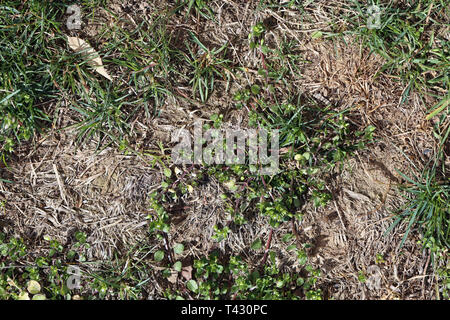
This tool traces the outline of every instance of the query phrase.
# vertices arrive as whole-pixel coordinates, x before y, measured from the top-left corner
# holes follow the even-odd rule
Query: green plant
[[[408,227],[401,244],[402,246],[413,226],[417,224],[422,231],[427,241],[436,241],[437,245],[449,247],[450,241],[450,180],[439,181],[435,176],[436,172],[432,169],[426,169],[423,173],[421,178],[417,177],[413,180],[400,172],[403,178],[408,181],[410,185],[403,187],[403,190],[412,196],[408,203],[395,220],[391,228],[403,220],[408,221]]]
[[[364,272],[365,271],[360,270],[359,272],[358,270],[358,279],[361,283],[365,283],[367,281],[366,276]]]
[[[231,71],[229,65],[230,61],[225,58],[226,50],[228,44],[226,43],[220,48],[209,49],[191,32],[189,32],[195,46],[186,43],[189,53],[185,55],[186,62],[190,65],[193,71],[191,82],[194,99],[199,94],[202,102],[206,102],[214,89],[214,84],[217,77],[221,78],[229,82],[231,77]]]
[[[213,19],[214,15],[212,10],[208,5],[209,0],[177,0],[177,6],[176,11],[180,10],[184,8],[187,8],[186,18],[187,17],[194,11],[199,15],[207,19]]]
[[[261,273],[257,270],[253,270],[238,256],[232,256],[224,262],[217,252],[213,252],[210,256],[199,259],[194,262],[195,278],[186,282],[186,287],[195,298],[204,299],[241,299],[262,300],[299,299],[301,295],[305,295],[307,299],[321,299],[321,293],[320,289],[314,289],[317,278],[321,273],[308,266],[304,269],[310,275],[305,278],[300,277],[298,274],[284,273],[276,267],[274,252],[270,252],[270,265],[265,266]],[[167,293],[170,298],[181,297],[183,295],[179,292],[177,293]]]
[[[60,257],[62,250],[62,246],[56,241],[50,241],[50,246],[47,250],[47,253],[36,258],[33,265],[24,265],[23,262],[27,257],[28,248],[22,238],[8,237],[4,234],[0,232],[0,299],[9,299],[28,300],[32,294],[32,300],[42,300],[48,298],[58,298],[68,293],[68,290],[61,278],[63,266]]]
[[[443,300],[449,300],[450,298],[450,266],[447,260],[442,267],[437,270],[437,273],[439,277],[440,283],[438,287],[437,285],[437,297],[441,296]]]
[[[444,124],[449,110],[444,110],[438,123],[435,128],[434,135],[438,140],[439,146],[437,151],[426,165],[419,175],[415,175],[411,178],[401,172],[398,173],[408,182],[400,186],[400,189],[406,193],[407,202],[405,206],[401,208],[394,222],[388,231],[403,220],[407,221],[407,229],[401,244],[402,245],[413,227],[418,226],[422,232],[424,238],[422,244],[425,246],[431,245],[438,248],[448,248],[450,243],[450,180],[446,174],[447,170],[445,162],[445,147],[447,143],[450,132],[450,127],[445,128]],[[413,162],[408,158],[412,166],[419,171]]]
[[[383,264],[387,262],[385,260],[383,254],[379,253],[376,254],[375,263],[378,264]]]
[[[368,6],[360,1],[346,1],[347,10],[346,21],[354,27],[344,32],[355,33],[370,50],[382,56],[386,61],[380,72],[386,71],[396,75],[403,81],[408,84],[407,88],[404,92],[402,101],[406,100],[413,88],[422,91],[430,89],[436,92],[448,91],[450,85],[448,71],[450,65],[448,40],[443,37],[439,26],[443,26],[445,17],[449,15],[449,8],[445,1],[427,0],[421,0],[404,6],[397,2],[381,3],[375,2],[380,8],[380,27],[371,29],[367,27],[366,21],[369,17],[366,11]]]
[[[156,215],[147,217],[148,219],[152,219],[150,223],[150,232],[154,232],[158,231],[168,233],[170,229],[169,222],[169,216],[163,205],[159,201],[157,192],[153,192],[150,197],[151,206],[154,211]]]
[[[58,33],[59,27],[58,17],[62,11],[61,6],[39,1],[28,1],[22,5],[20,12],[17,8],[21,1],[7,1],[2,3],[0,11],[0,151],[2,155],[12,152],[17,144],[23,141],[28,141],[36,132],[40,132],[43,127],[48,126],[51,120],[48,114],[53,112],[51,107],[56,96],[56,90],[53,75],[61,76],[61,62],[58,56],[57,42],[61,40],[59,36],[50,37],[46,35]]]
[[[230,229],[227,227],[222,228],[222,229],[217,226],[214,226],[214,228],[215,234],[211,237],[218,242],[220,242],[226,239],[227,239],[229,232],[230,234]]]
[[[208,169],[208,174],[216,176],[220,182],[229,187],[230,181],[235,181],[234,189],[239,189],[238,180],[241,185],[245,185],[248,191],[243,194],[226,196],[228,201],[239,197],[243,208],[252,207],[251,203],[255,203],[261,214],[269,216],[271,225],[275,227],[293,218],[309,198],[317,207],[326,205],[331,198],[331,194],[326,187],[327,183],[324,177],[354,152],[363,148],[373,139],[374,127],[371,126],[362,131],[352,129],[346,118],[346,112],[337,113],[329,109],[316,107],[297,105],[290,103],[268,105],[263,99],[255,100],[254,111],[250,111],[250,124],[258,128],[265,128],[269,131],[279,129],[280,150],[287,150],[282,154],[279,174],[269,177],[259,176],[257,168],[249,164],[232,166],[230,170],[223,170],[227,166],[216,166]],[[241,216],[244,212],[236,212],[231,204],[228,207],[231,214]],[[322,116],[308,119],[309,114],[318,114]]]

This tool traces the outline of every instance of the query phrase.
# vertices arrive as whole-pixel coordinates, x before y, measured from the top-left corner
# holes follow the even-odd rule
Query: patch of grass
[[[230,62],[229,60],[225,58],[228,43],[219,48],[208,49],[191,31],[190,33],[191,38],[194,45],[186,44],[189,52],[189,54],[185,54],[185,58],[187,62],[193,70],[193,74],[189,84],[192,86],[194,100],[199,94],[201,102],[206,102],[214,89],[215,82],[218,77],[229,82],[231,77],[231,71],[229,66]]]
[[[407,204],[395,221],[394,225],[403,220],[408,221],[408,228],[402,243],[402,245],[413,226],[417,225],[421,229],[424,236],[423,246],[432,246],[441,249],[450,247],[450,180],[445,162],[446,147],[450,133],[450,127],[447,120],[450,110],[448,109],[443,111],[435,127],[435,137],[440,140],[439,147],[437,152],[419,175],[415,176],[411,178],[400,172],[401,176],[410,184],[400,187],[409,197]],[[415,167],[414,162],[410,164]]]
[[[427,120],[439,115],[440,120],[435,129],[435,136],[439,141],[441,147],[430,163],[426,165],[421,175],[410,178],[401,173],[404,178],[411,184],[402,189],[413,197],[393,225],[405,218],[408,222],[408,228],[404,240],[409,233],[412,226],[419,225],[423,231],[426,238],[433,239],[440,245],[448,246],[448,226],[449,216],[448,181],[445,172],[443,147],[447,144],[449,131],[446,119],[448,112],[448,92],[450,88],[449,75],[448,71],[450,67],[450,43],[447,37],[450,13],[448,3],[440,0],[399,1],[395,2],[380,1],[368,2],[352,0],[345,2],[346,13],[341,17],[347,24],[343,33],[355,34],[368,49],[372,52],[380,55],[385,59],[385,63],[380,72],[388,73],[406,85],[401,102],[405,102],[413,90],[425,95],[433,96],[440,101],[436,106],[431,108]],[[379,25],[374,28],[369,28],[367,23],[371,16],[368,10],[371,5],[379,6]],[[442,169],[437,167],[442,163]],[[373,15],[372,20],[378,18]]]
[[[180,178],[174,174],[166,156],[154,157],[165,173],[160,187],[150,195],[149,233],[153,246],[142,243],[107,262],[87,261],[85,253],[90,246],[83,231],[76,232],[76,242],[68,248],[51,239],[46,239],[39,256],[31,256],[25,242],[19,238],[0,236],[0,298],[17,299],[39,295],[49,299],[72,299],[79,295],[89,299],[107,298],[136,299],[146,298],[146,285],[161,277],[165,298],[225,299],[321,299],[323,294],[316,282],[321,273],[309,264],[307,250],[312,246],[299,240],[295,223],[301,221],[305,205],[324,207],[334,198],[329,184],[334,172],[352,155],[372,141],[374,127],[361,128],[354,120],[350,111],[336,111],[336,106],[318,105],[315,101],[300,95],[290,79],[300,74],[301,53],[296,51],[297,42],[283,39],[279,48],[270,49],[264,40],[271,23],[265,20],[251,27],[248,46],[261,61],[255,82],[234,94],[235,108],[246,109],[250,127],[269,131],[269,139],[279,129],[280,151],[280,171],[276,176],[258,172],[262,165],[248,163],[193,166],[196,176]],[[185,43],[175,43],[174,30],[168,30],[167,22],[171,15],[183,12],[188,20],[213,19],[214,15],[207,0],[178,0],[173,12],[154,13],[153,22],[139,21],[129,29],[115,23],[100,30],[93,44],[114,79],[111,83],[96,74],[81,56],[69,50],[58,19],[65,13],[65,6],[30,0],[23,4],[18,1],[8,1],[0,7],[0,145],[3,152],[13,152],[16,144],[29,139],[52,122],[59,107],[74,110],[79,143],[99,137],[99,143],[115,143],[122,150],[128,150],[128,139],[134,122],[142,116],[155,117],[169,96],[175,96],[180,82],[191,90],[194,99],[206,103],[221,80],[230,86],[234,66],[227,56],[228,43],[214,48],[191,31]],[[366,28],[366,3],[361,1],[344,1],[353,14],[346,17],[347,24],[369,49],[387,59],[382,72],[387,72],[408,84],[403,101],[412,90],[430,91],[438,98],[448,89],[448,41],[441,37],[439,26],[443,26],[441,14],[448,14],[444,1],[421,1],[384,4],[380,30]],[[222,202],[229,219],[215,226],[212,241],[223,244],[236,227],[250,223],[256,215],[267,217],[269,234],[267,244],[259,238],[247,244],[254,256],[247,262],[233,252],[216,252],[195,258],[188,279],[183,276],[183,262],[176,259],[184,250],[184,244],[170,244],[172,212],[169,208],[202,183],[206,176],[214,177],[223,187]],[[410,230],[416,224],[422,227],[427,245],[448,246],[450,187],[443,168],[437,162],[420,177],[409,178],[404,190],[414,197],[393,225],[406,219]],[[294,231],[282,240],[302,269],[300,274],[282,269],[270,244],[272,234],[290,222]],[[441,119],[435,133],[441,142],[440,161],[450,130],[446,123],[448,109],[445,101],[434,108]],[[82,291],[69,290],[67,268],[71,263],[83,268],[83,277],[90,282]],[[303,13],[303,2],[294,0],[282,3],[261,0],[257,10],[294,8]],[[83,10],[93,17],[97,7],[105,1],[84,2]],[[215,114],[210,117],[213,128],[221,128],[225,115]],[[28,290],[31,280],[42,286],[40,290]],[[365,275],[361,272],[359,279],[364,283]]]
[[[357,35],[366,47],[385,58],[386,62],[380,72],[387,72],[398,77],[402,81],[408,85],[403,97],[404,102],[407,98],[411,90],[415,89],[424,92],[431,90],[438,94],[448,91],[450,87],[448,70],[450,66],[450,41],[444,37],[448,29],[448,19],[450,15],[449,7],[447,1],[433,0],[420,0],[413,3],[409,1],[399,1],[395,2],[375,1],[373,5],[378,5],[380,9],[380,25],[376,28],[368,28],[367,22],[370,17],[368,10],[370,3],[359,1],[346,1],[347,15],[343,17],[350,26],[347,32]]]
[[[450,180],[446,178],[440,182],[436,176],[436,172],[432,169],[427,169],[420,178],[416,177],[412,179],[401,173],[400,173],[406,180],[410,182],[410,185],[403,188],[403,190],[413,197],[408,203],[406,207],[397,218],[393,225],[395,225],[403,220],[408,220],[408,228],[401,245],[404,242],[413,225],[417,224],[422,231],[425,238],[425,242],[429,241],[441,247],[449,247],[450,243]]]
[[[167,17],[161,16],[152,23],[143,20],[134,30],[125,30],[115,25],[100,32],[102,38],[108,39],[98,50],[108,68],[115,70],[118,75],[112,84],[102,79],[98,82],[98,77],[87,70],[83,61],[79,59],[80,66],[75,68],[76,73],[72,72],[72,77],[68,81],[70,90],[65,94],[77,99],[71,101],[71,107],[79,113],[80,119],[78,125],[80,141],[97,136],[104,137],[109,141],[121,145],[126,141],[130,132],[130,123],[144,112],[145,117],[157,116],[159,109],[164,103],[168,96],[172,95],[172,84],[174,76],[180,74],[175,66],[180,65],[181,57],[179,51],[172,46],[170,37],[165,27],[164,21]]]
[[[62,13],[62,8],[51,3],[39,1],[28,1],[24,3],[20,1],[3,1],[0,7],[0,150],[2,154],[12,152],[17,144],[23,141],[30,140],[33,135],[51,122],[52,102],[57,98],[53,75],[61,76],[61,61],[59,61],[59,53],[58,44],[60,40],[59,34],[60,24],[58,20]]]
[[[435,122],[434,135],[439,144],[439,149],[425,165],[423,170],[418,170],[414,163],[409,161],[419,174],[409,177],[402,173],[398,173],[408,182],[400,187],[407,200],[405,206],[401,208],[388,232],[404,220],[407,226],[406,231],[400,246],[403,245],[413,228],[418,228],[423,236],[422,243],[429,251],[433,258],[434,266],[438,266],[437,259],[446,264],[444,256],[449,247],[450,219],[450,182],[445,162],[449,133],[448,116],[450,111],[448,94],[450,87],[449,77],[450,61],[450,42],[448,37],[450,10],[447,1],[435,0],[403,1],[363,1],[351,0],[345,2],[345,11],[335,8],[341,15],[336,17],[337,22],[331,27],[339,34],[349,33],[357,36],[364,46],[385,59],[385,63],[379,73],[387,73],[406,86],[400,102],[405,103],[413,91],[435,98],[439,102],[429,109],[428,116],[423,120],[430,120],[434,117],[440,118]],[[441,278],[441,293],[437,292],[437,296],[448,296],[448,280],[445,276]],[[371,16],[368,10],[371,5],[376,5],[380,10],[378,16]],[[374,22],[379,18],[379,25],[374,28],[368,28],[369,18]],[[446,271],[440,273],[446,275]]]
[[[177,0],[176,9],[176,11],[186,9],[186,17],[187,17],[191,14],[195,13],[198,16],[200,16],[207,19],[212,19],[214,18],[214,14],[211,8],[208,4],[209,0]]]
[[[106,29],[103,37],[108,40],[106,45],[103,49],[106,55],[105,61],[121,67],[121,80],[126,88],[133,88],[136,96],[144,106],[147,117],[158,115],[158,107],[162,106],[167,97],[171,95],[173,91],[172,87],[176,82],[175,78],[181,75],[182,71],[176,67],[182,65],[183,58],[181,53],[178,49],[174,47],[173,40],[167,29],[166,24],[171,15],[161,15],[156,17],[152,23],[145,21],[141,22],[136,28],[131,31],[125,30],[116,26]]]
[[[121,29],[116,25],[99,31],[100,43],[103,37],[109,40],[100,46],[92,46],[100,55],[107,69],[114,69],[119,73],[114,82],[110,83],[93,72],[82,55],[74,53],[67,47],[67,40],[61,19],[66,11],[66,6],[38,1],[28,1],[23,5],[18,1],[8,1],[2,4],[0,15],[0,115],[0,146],[2,155],[13,152],[18,143],[29,140],[36,134],[52,124],[59,109],[71,108],[79,114],[75,126],[79,129],[78,140],[81,143],[95,137],[100,137],[99,143],[114,143],[122,146],[130,132],[130,123],[144,111],[147,117],[158,115],[158,109],[172,92],[173,78],[183,72],[176,68],[182,64],[183,58],[179,50],[174,47],[165,26],[165,21],[169,16],[157,17],[153,24],[143,20],[133,31]],[[98,1],[82,8],[94,16],[100,2]]]

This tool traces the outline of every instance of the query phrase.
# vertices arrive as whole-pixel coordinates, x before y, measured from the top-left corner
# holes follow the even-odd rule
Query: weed
[[[194,98],[199,94],[202,102],[206,102],[214,89],[214,84],[217,77],[221,78],[229,82],[231,77],[230,74],[231,72],[229,66],[230,61],[225,58],[226,50],[228,44],[226,42],[221,48],[208,49],[191,31],[190,34],[195,46],[187,45],[190,54],[185,54],[185,58],[187,62],[193,70],[193,75],[190,84],[191,84]]]
[[[402,189],[412,196],[412,197],[396,219],[392,227],[405,219],[408,223],[408,228],[401,244],[402,246],[412,227],[417,224],[420,228],[427,241],[435,241],[438,245],[448,247],[450,243],[450,185],[449,181],[437,181],[434,170],[426,169],[422,176],[422,180],[416,177],[416,180],[411,179],[402,173],[399,173],[411,184]]]
[[[402,103],[407,99],[412,88],[424,92],[431,89],[438,93],[448,91],[449,87],[449,76],[447,71],[450,65],[449,56],[450,56],[448,39],[443,38],[438,26],[442,25],[445,16],[449,14],[449,8],[445,1],[425,0],[420,0],[411,5],[403,6],[393,2],[386,4],[379,4],[381,12],[379,28],[369,29],[366,24],[368,17],[366,10],[367,6],[360,1],[347,1],[349,12],[356,13],[356,16],[347,16],[345,20],[355,28],[347,32],[356,34],[369,49],[385,58],[386,62],[380,72],[386,71],[395,75],[408,85],[404,93]]]
[[[221,262],[218,252],[213,252],[210,256],[199,259],[194,262],[195,278],[186,282],[186,287],[196,299],[237,299],[266,300],[281,300],[283,299],[294,300],[300,299],[303,294],[308,299],[321,299],[321,294],[320,290],[314,290],[314,285],[320,273],[310,267],[306,267],[311,274],[311,277],[303,278],[297,274],[283,273],[275,266],[275,256],[273,252],[269,253],[273,264],[264,268],[264,276],[261,276],[258,270],[251,270],[247,264],[238,256],[232,256],[226,262]],[[173,292],[167,294],[169,298],[183,298],[180,292]]]
[[[7,1],[2,3],[0,14],[0,150],[1,154],[12,152],[17,144],[23,141],[28,141],[36,132],[40,132],[42,128],[50,125],[50,119],[46,111],[52,112],[50,107],[56,96],[56,91],[54,86],[52,74],[61,74],[58,70],[62,64],[58,61],[57,48],[59,37],[50,37],[49,35],[57,33],[59,28],[58,17],[61,13],[60,7],[40,1],[29,1],[23,4],[20,12],[16,9],[17,1]]]
[[[208,5],[209,0],[178,0],[177,2],[177,6],[176,11],[186,8],[187,9],[186,16],[187,18],[191,13],[195,12],[197,15],[207,19],[212,19],[214,18],[214,14],[212,10]]]

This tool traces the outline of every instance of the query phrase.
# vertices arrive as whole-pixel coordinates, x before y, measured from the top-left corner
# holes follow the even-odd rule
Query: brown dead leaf
[[[170,283],[175,284],[177,282],[178,276],[178,272],[172,272],[170,276],[167,279]]]
[[[186,266],[188,267],[183,267],[181,271],[181,276],[187,281],[191,280],[192,279],[192,275],[193,267],[191,266]],[[174,271],[173,271],[169,277],[166,279],[173,284],[175,284],[178,278],[178,272]]]
[[[87,60],[88,64],[93,67],[95,71],[109,80],[112,81],[114,80],[112,79],[103,65],[102,59],[99,55],[88,43],[81,39],[77,37],[68,37],[68,41],[69,47],[73,50],[78,53],[82,53],[83,57]]]
[[[192,279],[192,272],[193,270],[192,266],[186,266],[188,267],[183,267],[181,272],[182,276],[182,277],[186,279],[186,281],[188,281]]]

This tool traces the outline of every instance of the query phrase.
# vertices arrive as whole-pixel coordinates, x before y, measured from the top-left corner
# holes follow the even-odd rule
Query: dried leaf
[[[181,274],[183,278],[187,280],[191,280],[192,278],[192,273],[193,269],[192,266],[186,266],[188,267],[183,267],[182,270]]]
[[[93,67],[95,71],[109,80],[112,81],[114,80],[112,79],[103,65],[102,59],[99,55],[88,43],[81,39],[77,37],[68,37],[68,43],[70,48],[76,52],[82,53],[83,57],[87,60],[88,64]]]
[[[350,197],[356,200],[365,201],[370,202],[371,201],[369,197],[360,193],[354,192],[350,190],[346,189],[344,189],[345,193],[347,193],[349,196]]]
[[[30,298],[27,292],[25,291],[23,291],[19,294],[18,299],[19,300],[30,300]]]
[[[177,282],[178,276],[178,272],[172,272],[170,276],[167,279],[170,283],[175,284]]]

